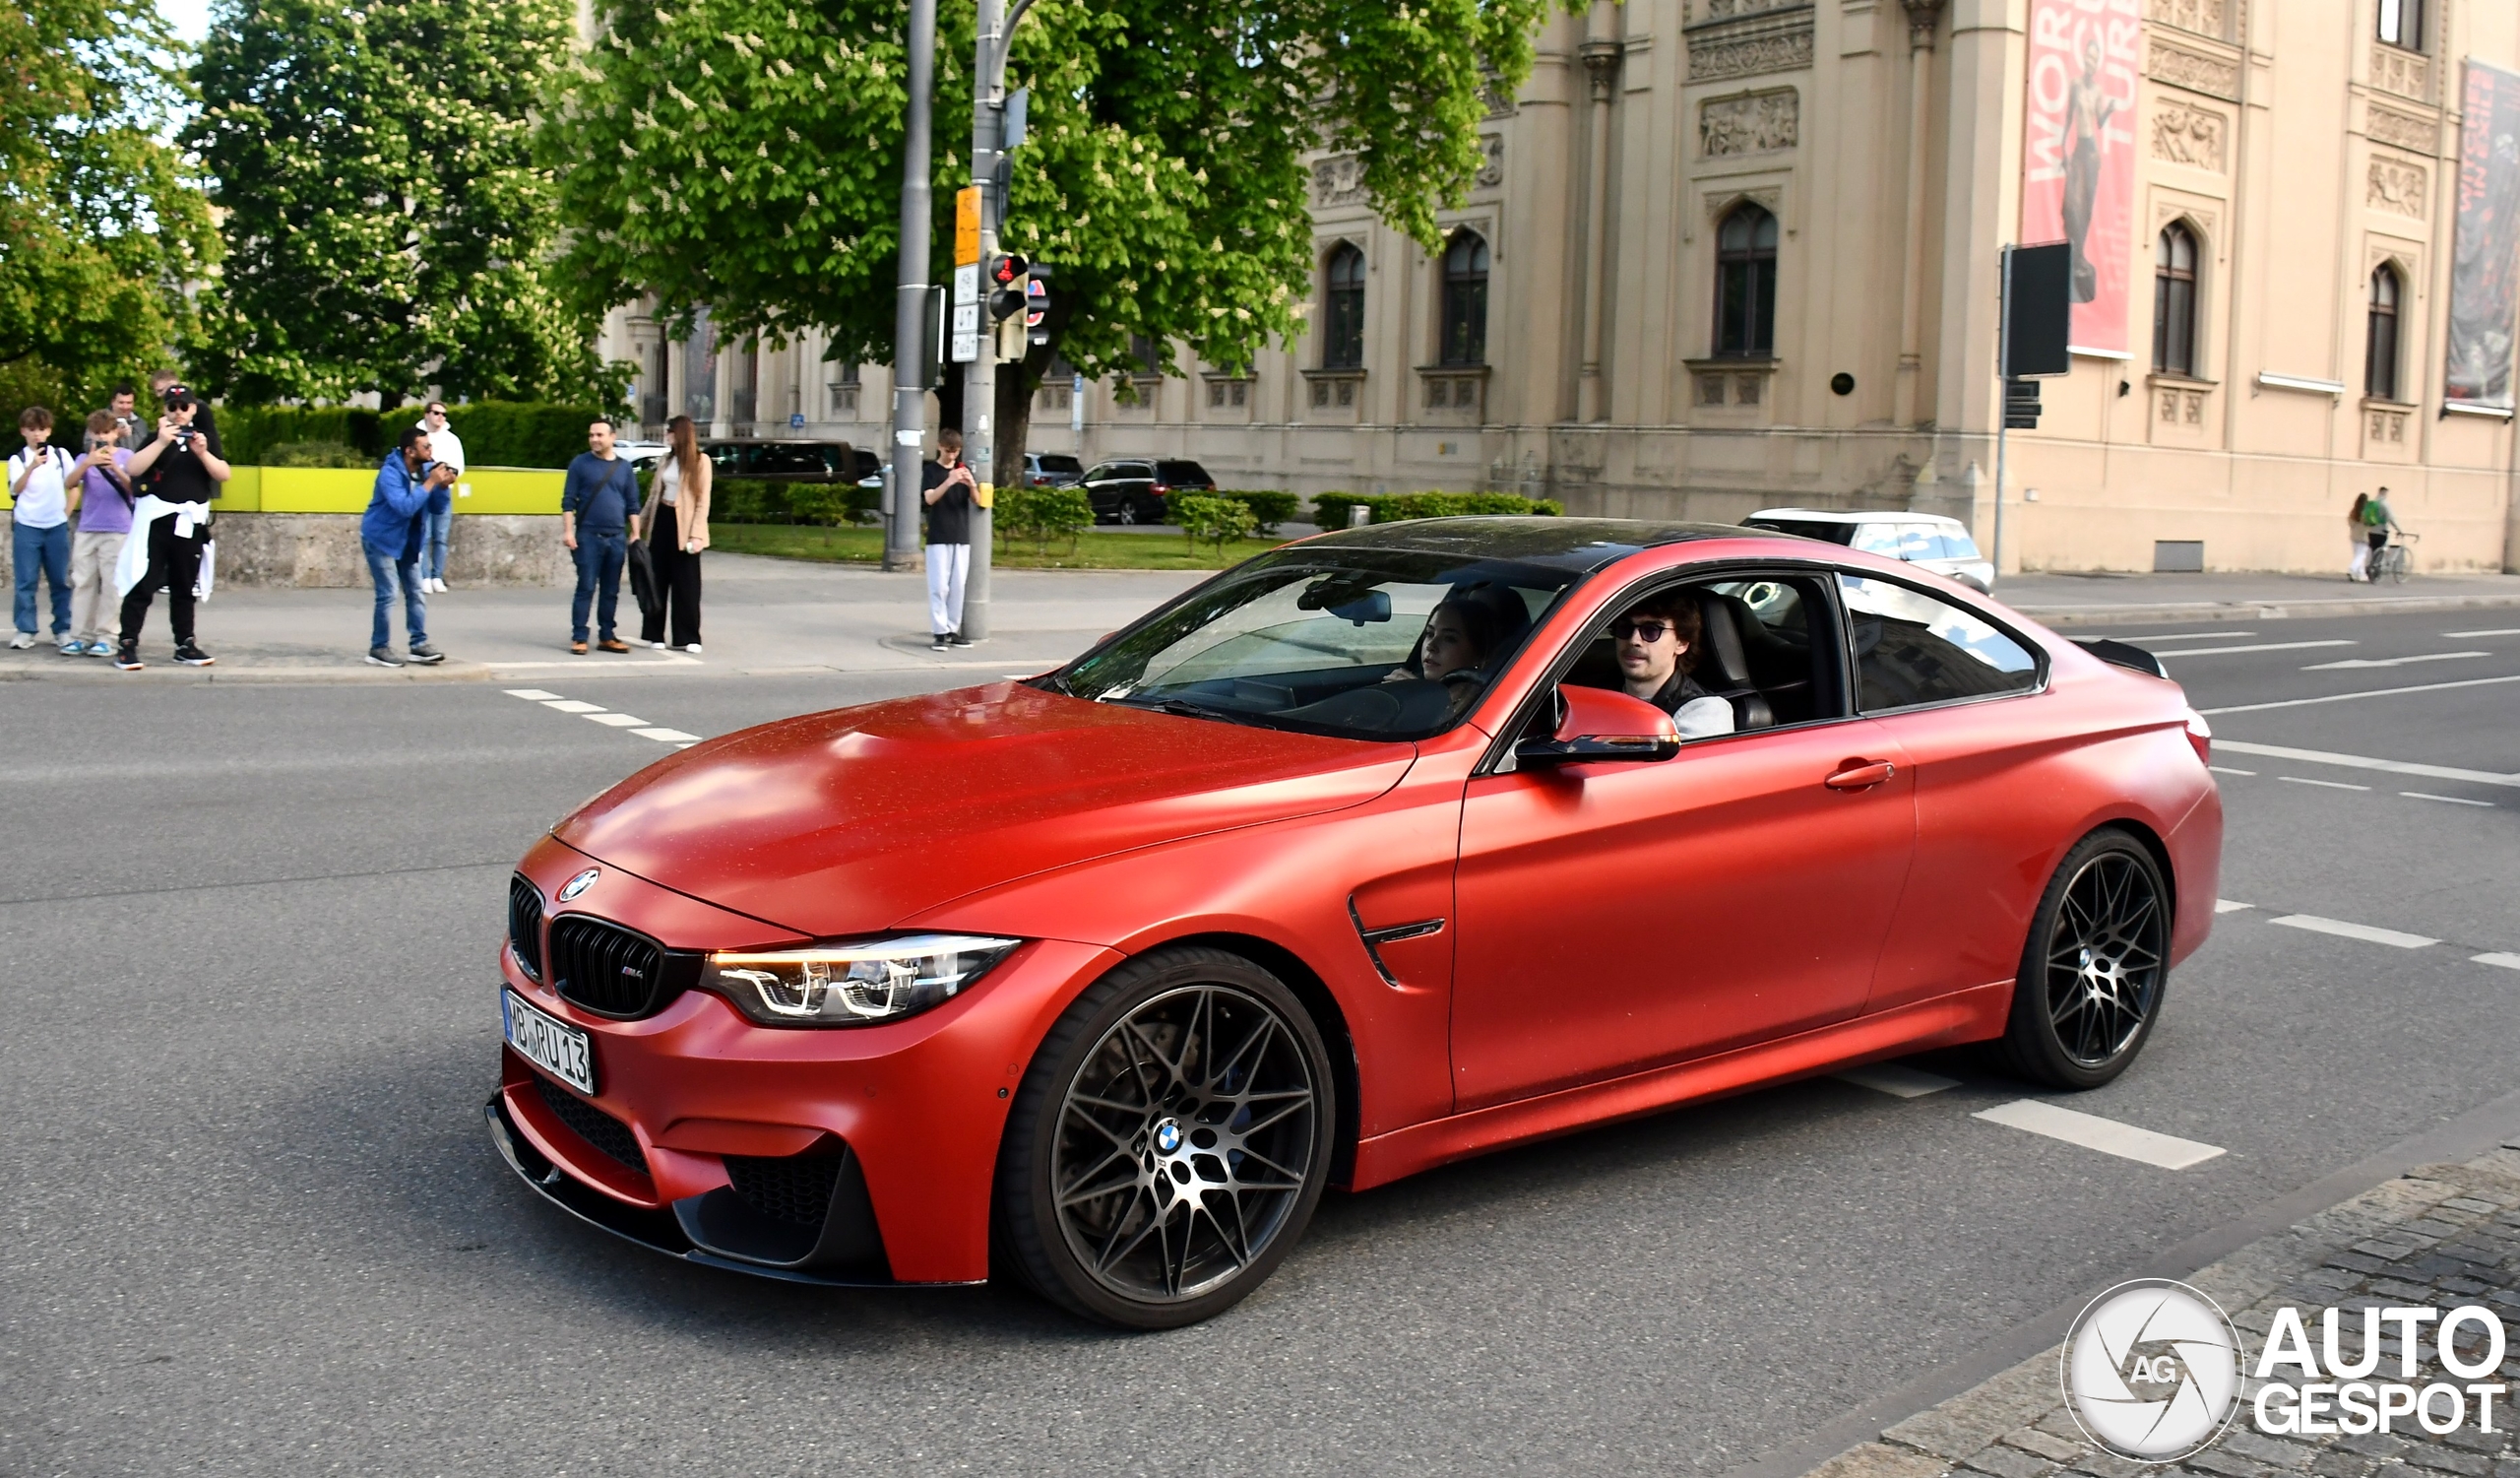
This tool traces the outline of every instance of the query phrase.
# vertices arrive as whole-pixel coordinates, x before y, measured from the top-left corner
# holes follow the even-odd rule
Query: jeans
[[[572,553],[578,577],[572,603],[572,641],[588,641],[590,605],[594,604],[601,641],[615,640],[618,600],[628,543],[626,529],[592,532],[581,529],[577,533],[578,548]]]
[[[410,648],[426,646],[426,599],[419,586],[418,558],[404,560],[366,541],[361,543],[375,591],[371,649],[391,646],[391,612],[398,583],[406,606],[406,624]]]
[[[642,620],[642,640],[653,644],[666,639],[669,628],[673,648],[700,644],[701,558],[698,553],[686,553],[682,548],[677,505],[660,503],[651,515],[652,526],[648,533],[657,601]]]
[[[103,642],[112,633],[108,622],[120,601],[116,583],[117,564],[127,533],[94,533],[82,531],[74,537],[71,566],[74,639],[90,642]]]
[[[925,549],[932,633],[939,635],[958,633],[961,627],[971,548],[970,544],[928,544]]]
[[[453,511],[451,505],[446,511],[429,513],[426,517],[425,541],[421,555],[423,576],[430,579],[443,579],[447,565]]]
[[[53,636],[63,638],[71,630],[71,602],[69,582],[70,529],[66,523],[42,530],[13,523],[13,546],[15,588],[14,613],[16,630],[32,634],[38,630],[37,582],[39,576],[49,582]]]

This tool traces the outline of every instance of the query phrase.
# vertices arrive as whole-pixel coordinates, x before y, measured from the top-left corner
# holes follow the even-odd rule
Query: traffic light
[[[1051,264],[1037,261],[1032,266],[1026,289],[1026,312],[1025,321],[1030,343],[1043,346],[1049,342],[1046,319],[1051,303],[1048,284],[1052,277]]]
[[[988,302],[989,316],[992,322],[1002,321],[1024,310],[1026,296],[1026,285],[1030,264],[1022,255],[1002,254],[991,258],[984,265],[984,276],[989,292]]]

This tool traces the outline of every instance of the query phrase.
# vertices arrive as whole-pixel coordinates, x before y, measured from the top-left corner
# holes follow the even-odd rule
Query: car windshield
[[[1076,457],[1059,454],[1042,454],[1037,460],[1042,472],[1074,476],[1082,474],[1082,465]]]
[[[1197,717],[1362,739],[1422,739],[1455,723],[1522,646],[1536,624],[1581,575],[1519,562],[1399,550],[1296,547],[1265,554],[1211,581],[1044,680],[1046,686],[1094,701],[1148,707]]]

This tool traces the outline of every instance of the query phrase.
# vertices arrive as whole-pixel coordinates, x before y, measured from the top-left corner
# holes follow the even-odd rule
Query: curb
[[[2341,599],[2300,601],[2171,603],[2151,605],[2012,608],[2022,615],[2050,626],[2137,622],[2166,623],[2331,617],[2520,608],[2520,591],[2510,595]]]

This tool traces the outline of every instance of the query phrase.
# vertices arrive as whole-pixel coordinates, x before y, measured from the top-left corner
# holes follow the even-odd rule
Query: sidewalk
[[[2274,573],[2137,574],[2030,574],[2011,575],[1997,582],[1996,599],[2048,625],[2206,622],[2214,620],[2355,615],[2520,607],[2520,576],[2495,574],[2413,577],[2404,585],[2367,586],[2349,582],[2344,577]]]

